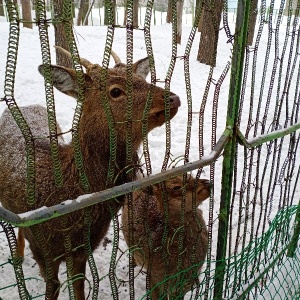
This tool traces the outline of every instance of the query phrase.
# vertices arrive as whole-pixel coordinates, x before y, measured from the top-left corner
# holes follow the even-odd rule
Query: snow
[[[44,210],[48,208],[47,206],[43,206],[39,208],[34,210],[35,211],[30,211],[20,214],[17,215],[22,219],[22,218],[26,218],[30,217],[34,214],[36,213],[46,211]]]
[[[42,62],[38,30],[35,26],[33,30],[21,28],[15,84],[15,98],[19,106],[37,104],[46,105],[43,79],[38,72],[37,68]],[[171,122],[171,156],[173,163],[169,166],[181,165],[185,153],[188,110],[184,73],[184,60],[177,59],[171,82],[171,90],[180,96],[182,104],[177,115]],[[196,59],[200,35],[197,33],[191,50],[190,61],[190,68],[193,103],[192,104],[193,117],[191,143],[189,153],[189,162],[200,159],[198,120],[200,107],[210,70],[208,66],[198,63]],[[101,64],[104,51],[106,36],[106,26],[90,26],[88,27],[75,27],[74,30],[80,55],[92,62]],[[168,69],[172,50],[171,37],[171,24],[150,27],[156,70],[156,78],[164,80]],[[11,286],[16,282],[12,266],[9,262],[10,253],[5,234],[0,233],[0,266],[3,274],[0,279],[0,300],[18,299],[18,292],[16,286]],[[100,278],[100,288],[99,299],[111,299],[111,290],[108,275],[113,236],[112,226],[107,234],[107,239],[100,244],[94,255]],[[27,243],[23,265],[27,288],[32,296],[44,295],[45,286],[36,263],[33,259]],[[151,161],[152,173],[155,174],[161,171],[166,149],[165,127],[163,126],[150,133],[148,138]],[[120,299],[129,299],[128,268],[128,250],[121,232],[117,259],[116,273]],[[56,118],[63,132],[70,131],[75,105],[75,101],[55,90]],[[203,154],[206,158],[213,158],[211,135],[212,131],[212,108],[214,89],[213,84],[209,90],[204,125]],[[229,72],[222,85],[220,91],[216,123],[216,140],[220,137],[226,127],[227,102],[229,86]],[[213,71],[213,79],[217,81],[229,61],[231,61],[232,47],[223,31],[221,29],[216,67]],[[9,25],[2,17],[0,24],[0,98],[4,96],[4,88],[5,70],[9,32]],[[214,187],[214,197],[211,201],[214,219],[217,219],[220,200],[222,168],[222,156],[215,162]],[[126,28],[116,28],[113,49],[120,57],[122,61],[126,61]],[[134,34],[134,61],[146,56],[146,49],[143,32],[136,30]],[[139,267],[135,267],[135,297],[139,300],[145,293],[145,282],[146,276]],[[257,64],[257,74],[261,75],[266,53],[268,35],[265,28],[262,36]],[[241,132],[246,132],[249,110],[250,93],[245,95],[242,122],[240,126]],[[182,35],[182,44],[177,46],[177,57],[183,56],[191,27],[184,25]],[[261,81],[257,76],[253,106],[254,112],[257,108]],[[275,193],[272,207],[269,207],[269,219],[273,219],[277,212],[277,203],[279,196]],[[240,214],[234,211],[232,223],[232,240],[234,241]],[[267,119],[267,126],[271,126],[273,113],[276,107],[274,94],[273,101],[270,106],[270,112]],[[208,222],[210,201],[205,201],[202,206],[204,217]],[[49,44],[54,45],[54,35],[53,28],[49,26]],[[66,281],[66,270],[63,264],[60,269],[61,282]],[[60,299],[68,299],[68,289],[63,287],[60,293]],[[212,260],[216,253],[217,239],[212,238]],[[218,223],[214,222],[212,226],[212,236],[217,237]],[[211,168],[205,167],[202,176],[209,178]],[[54,47],[50,47],[53,64],[55,61]],[[6,107],[4,102],[0,102],[0,115]],[[68,143],[71,138],[70,134],[66,134],[63,139]],[[280,35],[285,35],[285,26],[280,27]],[[293,199],[299,199],[300,193],[298,188]],[[243,165],[243,154],[238,157],[239,164]],[[254,218],[254,224],[259,222],[258,211]],[[262,149],[262,162],[268,151]],[[271,62],[274,57],[274,48],[271,48]],[[284,38],[281,37],[279,46],[282,47]],[[91,275],[88,269],[87,278],[91,281]],[[253,125],[248,134],[252,138]],[[229,16],[230,23],[234,21],[234,16]],[[69,199],[64,202],[66,206],[71,203]],[[288,153],[287,145],[282,153]],[[266,94],[268,87],[267,83],[264,90]],[[265,78],[270,78],[270,70]],[[292,90],[295,84],[295,80],[291,85]],[[234,29],[234,23],[229,24]],[[262,112],[267,107],[261,107]],[[254,186],[250,192],[255,192]],[[22,215],[29,216],[30,212]],[[299,164],[299,157],[295,164]],[[88,282],[85,287],[88,291]],[[247,86],[249,92],[251,85]],[[76,201],[81,201],[85,196]]]

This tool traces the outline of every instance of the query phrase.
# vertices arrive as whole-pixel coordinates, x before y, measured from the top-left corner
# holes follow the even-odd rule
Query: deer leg
[[[76,296],[76,300],[85,300],[84,286],[86,267],[86,258],[78,255],[73,257],[73,270],[72,274],[73,278],[73,285],[75,292]]]
[[[46,268],[41,268],[41,265],[40,268],[42,275],[45,274],[44,279],[45,277],[46,283],[46,294],[45,299],[53,300],[57,300],[59,295],[60,287],[60,283],[58,277],[59,268],[60,262],[54,262],[53,265],[53,277],[48,278],[46,271]]]
[[[24,258],[24,254],[25,242],[24,233],[22,228],[18,228],[17,245],[17,251],[20,257]]]
[[[162,288],[160,285],[154,289],[151,293],[150,295],[152,300],[156,300],[160,299],[161,294],[161,290]],[[158,282],[156,281],[151,277],[150,278],[150,290],[152,290],[152,289]]]
[[[57,300],[59,295],[60,285],[59,279],[58,278],[59,266],[61,262],[60,260],[54,261],[48,257],[43,257],[42,253],[38,252],[40,251],[34,251],[36,250],[30,243],[30,247],[32,251],[34,260],[38,263],[40,270],[40,272],[46,283],[46,292],[45,299],[50,300]]]

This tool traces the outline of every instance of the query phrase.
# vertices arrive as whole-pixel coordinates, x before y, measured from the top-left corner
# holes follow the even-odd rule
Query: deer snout
[[[178,96],[175,94],[171,95],[170,96],[170,105],[171,103],[172,107],[177,108],[181,106],[181,102],[179,96]]]
[[[210,194],[210,190],[211,186],[210,181],[206,179],[200,179],[198,183],[198,184],[197,190],[198,200],[202,202],[204,200],[208,198]]]

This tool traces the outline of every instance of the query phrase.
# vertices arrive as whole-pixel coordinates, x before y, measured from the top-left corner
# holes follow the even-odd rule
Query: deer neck
[[[108,127],[101,126],[101,130],[97,129],[86,131],[82,131],[80,135],[80,143],[84,168],[90,183],[91,192],[102,190],[113,185],[119,185],[128,181],[125,175],[130,168],[132,169],[132,165],[137,164],[137,160],[136,147],[133,148],[133,163],[127,164],[126,159],[126,144],[120,136],[117,137],[115,142],[111,141],[111,136]],[[108,170],[113,173],[113,174],[110,180],[107,184]]]

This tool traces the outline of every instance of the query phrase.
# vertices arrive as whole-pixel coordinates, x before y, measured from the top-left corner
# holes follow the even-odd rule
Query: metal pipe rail
[[[59,204],[49,207],[45,206],[22,214],[16,214],[0,206],[0,219],[16,226],[26,227],[43,222],[92,205],[120,196],[165,180],[196,169],[201,168],[210,164],[218,158],[223,150],[227,142],[232,135],[233,131],[230,127],[227,127],[219,139],[215,147],[210,154],[202,157],[202,159],[192,162],[186,163],[185,165],[177,167],[173,169],[138,180],[130,182],[102,191],[90,194],[83,195],[74,200],[68,200],[64,201]],[[238,140],[240,144],[248,148],[254,148],[264,143],[287,135],[300,129],[300,122],[292,126],[250,139],[246,139],[238,128],[237,131]]]
[[[202,159],[192,162],[186,164],[164,172],[135,181],[126,183],[106,190],[90,194],[83,195],[74,200],[68,200],[64,201],[59,204],[49,207],[45,206],[22,214],[16,214],[0,206],[0,219],[4,220],[4,221],[19,227],[28,227],[69,213],[119,196],[132,192],[137,189],[140,189],[165,180],[196,169],[201,168],[210,164],[218,158],[223,150],[227,142],[232,135],[232,128],[226,128],[214,148],[209,155],[203,156]]]

